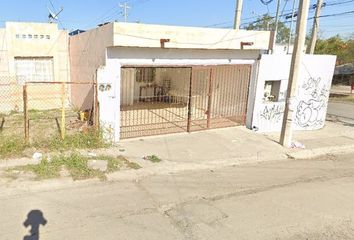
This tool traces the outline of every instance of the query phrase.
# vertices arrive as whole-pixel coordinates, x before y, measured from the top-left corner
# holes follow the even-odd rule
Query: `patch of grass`
[[[126,164],[128,168],[135,169],[136,170],[141,168],[142,167],[138,164],[133,162],[128,161],[127,163],[126,161]]]
[[[26,145],[24,141],[23,136],[5,136],[4,134],[0,134],[0,158],[13,157],[20,156],[24,150],[28,147],[33,147],[40,151],[64,151],[76,149],[95,149],[108,147],[110,145],[105,141],[101,132],[96,132],[91,129],[86,132],[77,132],[73,134],[68,134],[63,141],[59,135],[52,136],[51,138],[34,141],[33,143]]]
[[[18,137],[14,136],[8,136],[0,135],[0,158],[9,157],[13,155],[17,155],[21,154],[26,147],[23,138]]]
[[[86,132],[79,132],[72,134],[66,136],[64,140],[59,136],[55,136],[50,139],[46,141],[37,142],[33,143],[33,146],[40,149],[57,150],[61,151],[73,149],[92,149],[103,148],[108,146],[100,132],[96,132],[91,129]]]
[[[157,163],[162,161],[158,156],[154,155],[150,155],[145,157],[144,158],[144,159],[150,161],[154,163]]]
[[[330,99],[332,101],[340,101],[354,103],[354,95],[339,95],[337,96],[331,96]]]
[[[121,156],[115,157],[103,156],[99,156],[94,159],[107,160],[107,171],[102,171],[93,169],[88,167],[88,162],[91,158],[81,155],[77,153],[71,153],[70,155],[66,155],[62,154],[57,156],[55,156],[51,159],[43,158],[39,164],[35,165],[29,165],[12,168],[8,171],[28,171],[32,172],[36,175],[38,179],[47,179],[60,177],[60,172],[63,168],[67,170],[70,176],[75,180],[80,180],[92,178],[98,178],[102,181],[106,179],[106,174],[114,172],[119,170],[123,167],[137,169],[137,166],[141,166],[132,163],[125,158]]]

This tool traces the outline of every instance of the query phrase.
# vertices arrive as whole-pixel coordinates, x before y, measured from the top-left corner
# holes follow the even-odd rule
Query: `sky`
[[[59,16],[59,27],[64,28],[69,30],[94,28],[99,23],[117,20],[118,21],[124,21],[123,12],[119,5],[125,1],[123,0],[34,0],[9,0],[3,1],[0,11],[0,25],[3,26],[6,21],[15,21],[48,22],[48,8],[54,9],[57,13],[63,6],[63,11]],[[235,4],[236,0],[126,0],[131,9],[128,9],[128,21],[154,24],[211,27],[231,28],[233,23]],[[322,8],[322,15],[326,15],[353,11],[351,14],[342,14],[332,17],[320,18],[320,38],[326,38],[338,34],[344,37],[354,37],[354,4],[354,0],[324,0],[328,5]],[[260,0],[244,0],[242,19],[242,23],[246,24],[257,19],[257,16],[265,14],[275,15],[277,0],[274,0],[267,5],[262,4]],[[281,13],[290,13],[294,0],[281,0]],[[309,11],[309,17],[314,16],[314,10]],[[308,20],[308,30],[312,25],[312,20]],[[316,3],[316,0],[311,0],[311,5]]]

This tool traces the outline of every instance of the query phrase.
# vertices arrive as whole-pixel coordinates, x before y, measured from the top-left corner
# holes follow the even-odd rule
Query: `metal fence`
[[[16,77],[6,76],[0,77],[0,138],[12,137],[23,138],[26,143],[41,142],[48,140],[48,138],[57,137],[64,139],[68,135],[72,134],[92,128],[98,130],[98,114],[97,85],[94,83],[53,82],[27,82],[22,84],[17,81]],[[81,89],[76,86],[81,86],[92,89],[85,98],[91,101],[90,108],[86,109],[82,109],[72,101],[72,91],[74,84],[76,92]]]
[[[199,131],[208,129],[229,127],[241,125],[245,123],[247,109],[248,93],[251,69],[251,65],[226,65],[224,66],[202,66],[180,67],[130,67],[122,68],[121,77],[121,88],[120,95],[121,101],[120,128],[121,138],[130,138],[171,133],[188,132]]]

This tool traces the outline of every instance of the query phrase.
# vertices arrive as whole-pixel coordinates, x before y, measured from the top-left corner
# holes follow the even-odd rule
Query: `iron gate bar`
[[[193,73],[193,69],[192,67],[190,73],[189,88],[188,105],[188,109],[187,126],[187,132],[191,132],[191,119],[192,115],[191,111],[192,91],[192,85]]]
[[[173,124],[171,125],[175,125],[175,126],[184,130],[183,128],[171,121],[170,121],[157,113],[156,113],[151,110],[148,111],[150,112],[166,121],[169,123]],[[171,113],[171,112],[164,109],[162,110],[164,110]],[[180,117],[177,115],[176,115],[176,116]]]

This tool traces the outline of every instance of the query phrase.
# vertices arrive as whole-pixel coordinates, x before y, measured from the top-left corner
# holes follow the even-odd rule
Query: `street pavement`
[[[131,239],[155,239],[250,239],[254,240],[279,239],[354,239],[354,154],[350,155],[329,155],[315,159],[278,161],[271,161],[238,166],[231,166],[215,169],[199,169],[169,174],[156,174],[134,180],[125,180],[109,182],[88,182],[84,184],[56,186],[48,190],[15,188],[10,191],[4,191],[4,186],[0,187],[0,239],[5,240],[21,239],[29,233],[30,227],[34,227],[34,232],[39,229],[39,239],[112,239],[116,240]]]
[[[350,124],[354,124],[354,104],[350,103],[342,102],[335,102],[333,101],[328,103],[328,107],[327,114],[328,114],[330,118],[335,119],[342,122]]]

